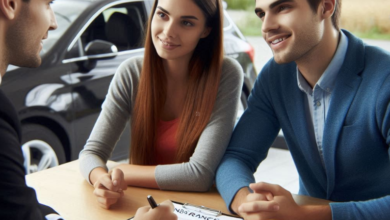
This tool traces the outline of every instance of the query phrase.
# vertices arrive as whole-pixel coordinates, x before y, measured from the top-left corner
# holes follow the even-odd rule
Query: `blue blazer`
[[[316,146],[310,145],[309,127],[306,118],[304,101],[307,96],[297,87],[296,62],[280,65],[270,60],[260,73],[248,101],[248,108],[243,115],[235,129],[225,155],[217,171],[216,178],[217,187],[229,207],[237,191],[254,181],[253,174],[261,161],[266,158],[268,150],[281,128],[300,176],[300,194],[344,203],[331,203],[333,219],[390,219],[390,103],[390,54],[375,47],[365,45],[362,41],[348,32],[343,30],[349,41],[345,60],[337,76],[335,87],[332,95],[324,130],[323,151],[325,166],[323,166]]]

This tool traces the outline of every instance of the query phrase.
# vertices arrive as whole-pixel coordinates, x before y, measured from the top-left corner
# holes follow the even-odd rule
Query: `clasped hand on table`
[[[319,206],[310,205],[305,206],[301,206],[296,203],[291,193],[285,189],[278,185],[261,182],[257,183],[254,183],[249,186],[253,191],[251,194],[246,188],[241,190],[247,190],[242,192],[248,194],[237,204],[234,200],[232,206],[234,210],[246,220],[268,220],[272,219],[285,220],[299,220],[303,219],[307,220],[312,219],[325,219],[323,220],[331,219],[331,213],[329,205]],[[238,206],[235,210],[234,205]],[[236,196],[240,193],[240,191]]]
[[[124,174],[122,170],[120,169],[115,168],[109,172],[99,176],[97,180],[93,185],[95,189],[94,190],[94,195],[98,197],[98,202],[100,206],[106,209],[109,209],[111,205],[115,204],[124,194],[124,192],[123,191],[127,189],[127,185],[125,181],[124,180]]]
[[[115,204],[125,193],[123,191],[127,189],[127,185],[124,179],[124,174],[122,170],[117,168],[115,168],[107,173],[100,176],[94,184],[94,195],[98,197],[98,202],[100,206],[106,209],[109,209],[111,205]],[[173,204],[169,201],[165,201],[160,203],[158,207],[153,209],[149,206],[145,206],[138,209],[135,215],[134,220],[177,220],[177,216],[173,212],[174,208]]]

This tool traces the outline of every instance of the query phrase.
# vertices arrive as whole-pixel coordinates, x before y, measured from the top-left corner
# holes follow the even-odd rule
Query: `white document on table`
[[[174,213],[178,216],[178,220],[243,220],[242,218],[238,217],[236,217],[222,213],[219,211],[207,208],[208,207],[200,206],[196,206],[189,204],[185,204],[173,201],[172,202],[174,206]],[[132,217],[127,220],[131,220],[135,217]]]
[[[178,216],[178,220],[244,220],[241,218],[228,215],[227,215],[215,210],[213,211],[209,211],[212,210],[202,206],[193,206],[191,205],[178,203],[173,201],[174,207],[174,213]],[[217,213],[212,213],[216,211]]]

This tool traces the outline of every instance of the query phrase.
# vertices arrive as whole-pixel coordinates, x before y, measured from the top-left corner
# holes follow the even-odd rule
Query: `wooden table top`
[[[93,193],[93,188],[82,176],[79,171],[78,161],[74,161],[63,165],[26,176],[27,184],[35,189],[40,203],[48,205],[54,208],[61,216],[67,220],[86,220],[90,219],[97,220],[125,220],[133,216],[138,208],[149,204],[146,199],[147,195],[152,195],[158,203],[166,200],[170,200],[197,205],[203,205],[210,208],[219,210],[225,213],[229,213],[221,197],[215,188],[205,193],[166,191],[152,189],[133,187],[129,187],[125,192],[125,196],[109,210],[104,209],[98,206],[97,200]],[[293,195],[298,204],[327,204],[327,201],[304,196]],[[114,161],[108,163],[109,168],[118,165]]]

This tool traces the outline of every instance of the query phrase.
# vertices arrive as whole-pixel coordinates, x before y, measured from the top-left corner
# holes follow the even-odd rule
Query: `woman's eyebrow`
[[[156,7],[165,13],[169,15],[170,13],[165,9],[160,6]]]
[[[199,20],[196,16],[190,15],[184,15],[186,16],[181,16],[182,19],[190,19]],[[167,11],[167,10],[160,6],[156,7],[165,13],[169,15],[171,14]]]
[[[198,18],[194,16],[189,15],[187,16],[181,16],[181,18],[185,19],[189,19],[200,20]]]

